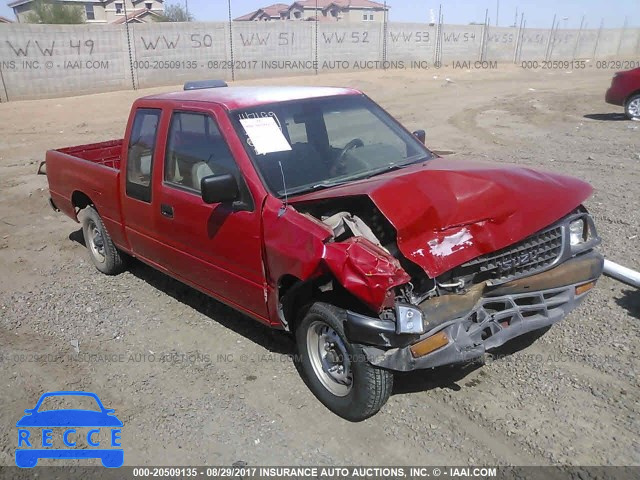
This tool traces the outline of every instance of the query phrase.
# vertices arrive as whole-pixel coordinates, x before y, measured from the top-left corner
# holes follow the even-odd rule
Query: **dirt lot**
[[[356,425],[342,420],[325,409],[306,388],[291,359],[295,348],[287,336],[269,330],[138,262],[117,278],[100,275],[90,263],[77,224],[48,208],[46,177],[33,175],[46,149],[121,137],[131,102],[138,96],[171,88],[0,104],[0,291],[0,447],[0,464],[12,465],[16,440],[15,423],[44,391],[68,389],[94,391],[124,422],[125,464],[189,465],[247,463],[251,465],[322,464],[395,464],[640,465],[640,391],[638,382],[640,342],[640,292],[605,277],[581,307],[532,345],[507,357],[488,358],[485,366],[418,372],[398,377],[392,398],[377,416]],[[613,72],[524,71],[502,67],[499,71],[366,72],[285,79],[290,84],[347,85],[363,89],[410,128],[425,128],[432,149],[456,151],[455,156],[515,163],[574,175],[591,183],[597,191],[587,204],[596,219],[607,258],[640,270],[640,123],[620,119],[621,109],[604,104],[603,96]],[[282,84],[284,79],[264,81]]]

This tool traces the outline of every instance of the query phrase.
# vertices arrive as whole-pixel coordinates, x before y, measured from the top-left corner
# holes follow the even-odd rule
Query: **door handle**
[[[173,218],[174,214],[174,211],[172,206],[165,204],[161,204],[160,209],[162,215],[168,218]]]

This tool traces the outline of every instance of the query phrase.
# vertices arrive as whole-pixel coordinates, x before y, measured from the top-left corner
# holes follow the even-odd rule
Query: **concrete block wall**
[[[45,98],[131,88],[131,73],[128,67],[128,52],[123,29],[113,26],[81,25],[77,26],[59,25],[44,25],[4,24],[0,30],[0,61],[1,77],[0,94],[3,101],[33,98]]]
[[[443,25],[441,34],[442,46],[441,60],[445,65],[449,60],[466,61],[474,62],[480,60],[483,31],[483,26],[473,25],[465,26],[447,25]]]
[[[287,23],[275,22],[232,22],[234,73],[236,79],[244,79],[311,74],[315,74],[315,31],[314,26],[308,22],[291,22]],[[227,23],[227,38],[229,36]]]
[[[160,25],[150,24],[131,24],[129,29],[132,46],[132,65],[137,88],[143,88],[155,86],[180,84],[194,80],[209,78],[231,79],[229,36],[228,24],[220,23],[164,23]]]
[[[362,23],[328,24],[318,23],[318,43],[317,48],[319,69],[326,71],[333,71],[365,69],[375,66],[375,62],[383,62],[383,44],[384,32],[382,23],[372,22]]]
[[[625,29],[625,30],[620,31],[621,40],[619,44],[619,48],[621,52],[631,52],[635,51],[638,52],[637,57],[640,57],[640,32],[636,30]]]
[[[526,29],[521,35],[519,50],[520,51],[519,58],[520,61],[533,60],[544,60],[550,34],[550,29]]]
[[[488,60],[509,61],[513,61],[516,44],[518,40],[518,29],[499,27],[488,27],[486,34],[485,58]]]
[[[554,60],[559,59],[564,60],[573,58],[573,54],[578,36],[578,30],[559,30],[552,35],[549,50],[549,59]]]
[[[411,61],[426,62],[425,65],[432,65],[434,58],[436,42],[436,28],[427,24],[421,23],[389,23],[387,28],[386,57],[388,61],[395,62],[403,61],[406,65],[411,66]]]
[[[130,24],[128,31],[125,25],[48,25],[0,24],[0,101],[6,101],[82,94],[112,90],[181,84],[190,80],[216,78],[228,80],[311,74],[330,71],[365,70],[382,67],[385,59],[389,68],[432,68],[438,49],[442,63],[488,61],[512,62],[517,48],[519,61],[553,59],[598,59],[614,57],[627,60],[640,60],[640,29],[632,28],[613,30],[559,30],[552,35],[549,29],[525,29],[518,38],[518,29],[477,25],[443,25],[438,39],[438,29],[432,25],[416,23],[373,23],[255,22],[218,22],[204,23],[175,23]]]
[[[579,37],[577,39],[578,44],[576,50],[576,59],[588,59],[593,57],[594,49],[598,35],[598,30],[593,30],[584,30],[579,33]]]

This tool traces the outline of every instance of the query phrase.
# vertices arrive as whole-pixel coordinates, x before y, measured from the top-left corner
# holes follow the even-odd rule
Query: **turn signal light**
[[[595,286],[596,282],[592,281],[575,287],[575,293],[576,295],[580,295],[590,290]]]
[[[410,349],[412,354],[415,358],[424,356],[448,344],[449,340],[447,336],[444,332],[439,332],[411,346]]]

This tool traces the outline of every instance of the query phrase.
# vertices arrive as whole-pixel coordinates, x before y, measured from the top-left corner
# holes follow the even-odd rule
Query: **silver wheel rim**
[[[326,389],[334,395],[344,397],[350,392],[353,382],[350,359],[344,343],[335,330],[325,323],[320,321],[314,321],[307,331],[307,348],[310,358],[310,362],[317,377]]]
[[[87,229],[88,235],[88,241],[90,249],[94,258],[100,263],[104,263],[106,258],[105,256],[104,243],[104,239],[102,234],[100,230],[96,224],[93,220],[89,220]]]
[[[628,111],[631,116],[636,118],[640,118],[640,98],[636,98],[629,103],[628,107]]]

